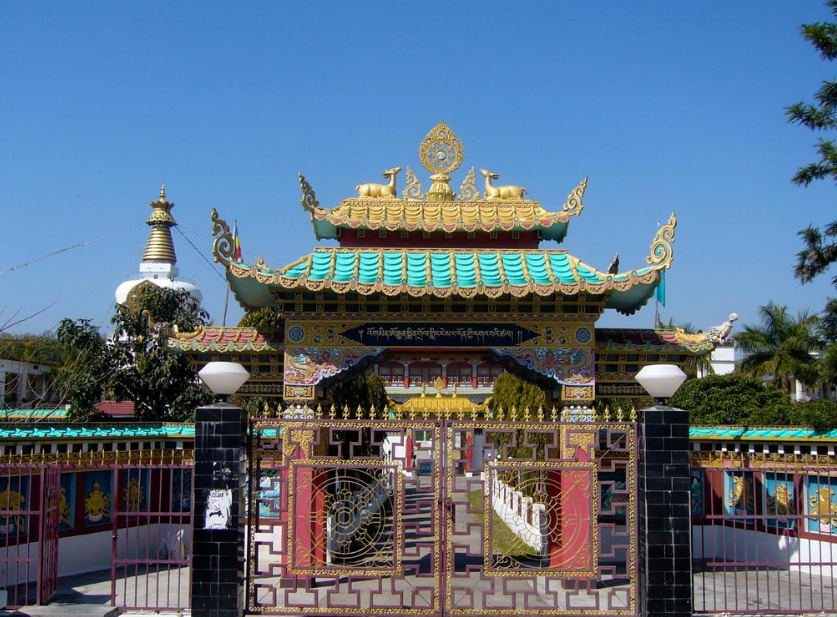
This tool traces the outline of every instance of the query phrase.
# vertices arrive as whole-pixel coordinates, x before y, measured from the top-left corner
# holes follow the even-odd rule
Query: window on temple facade
[[[409,365],[409,375],[411,386],[425,385],[429,386],[433,386],[436,379],[442,376],[442,368],[441,364],[433,362],[416,362]]]

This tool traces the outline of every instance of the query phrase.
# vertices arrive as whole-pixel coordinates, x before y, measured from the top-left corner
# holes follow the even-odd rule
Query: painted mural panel
[[[26,535],[28,528],[28,516],[22,512],[32,506],[31,499],[31,480],[29,476],[9,476],[0,478],[0,538],[11,538]]]
[[[190,512],[192,506],[191,502],[192,498],[192,469],[175,469],[172,473],[172,499],[171,506],[173,512]]]
[[[805,506],[808,516],[806,520],[807,531],[812,533],[827,534],[831,536],[837,536],[837,478],[812,475],[807,477]]]
[[[691,505],[690,507],[692,518],[699,518],[703,517],[705,513],[704,502],[704,472],[700,469],[692,469],[690,476],[690,489],[691,495],[690,500]]]
[[[60,482],[59,531],[72,530],[75,526],[76,488],[76,482],[77,474],[73,473],[65,473],[61,475]]]
[[[149,471],[146,469],[126,469],[120,471],[120,510],[124,512],[141,512],[148,510],[149,482]]]
[[[726,515],[750,515],[755,514],[755,484],[753,472],[725,472],[724,479],[724,510]]]
[[[112,510],[112,471],[94,471],[85,473],[84,527],[107,524],[111,522]]]
[[[774,515],[778,518],[767,518],[764,523],[769,527],[777,527],[783,529],[794,529],[794,521],[792,517],[796,514],[794,484],[792,475],[776,473],[765,473],[762,480],[763,492],[763,501],[766,515]]]

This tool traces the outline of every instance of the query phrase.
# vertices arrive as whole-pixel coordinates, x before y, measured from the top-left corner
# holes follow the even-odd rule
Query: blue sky
[[[798,167],[813,160],[816,135],[785,122],[784,107],[810,96],[836,70],[799,37],[798,24],[829,18],[823,1],[686,1],[478,3],[218,2],[0,2],[0,119],[0,198],[5,246],[0,263],[0,320],[53,306],[15,331],[36,332],[51,329],[65,316],[107,325],[118,284],[136,273],[149,230],[143,223],[164,181],[183,235],[174,234],[181,273],[199,283],[216,324],[224,311],[225,284],[211,262],[211,207],[229,221],[238,220],[245,260],[280,267],[309,252],[317,244],[299,201],[298,170],[310,179],[323,206],[334,206],[361,182],[378,181],[384,168],[410,165],[429,184],[416,155],[421,138],[442,119],[463,139],[466,158],[451,184],[457,188],[470,166],[500,172],[502,183],[521,184],[548,209],[558,208],[582,177],[590,176],[584,212],[573,221],[562,247],[592,266],[605,270],[617,250],[624,270],[642,267],[657,226],[676,210],[678,225],[663,317],[705,328],[720,323],[734,310],[745,324],[756,322],[758,307],[770,301],[818,311],[832,290],[828,274],[803,287],[792,276],[800,228],[834,220],[836,188],[830,181],[799,189],[788,181]],[[600,323],[620,327],[652,327],[654,310],[652,304],[630,319],[608,314]],[[6,272],[59,249],[95,239],[91,244]],[[236,323],[241,310],[231,306],[228,322]]]

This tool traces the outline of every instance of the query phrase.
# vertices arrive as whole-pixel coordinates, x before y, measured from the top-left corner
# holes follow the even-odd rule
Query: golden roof
[[[335,228],[345,228],[396,231],[400,230],[413,231],[476,232],[539,230],[544,232],[555,226],[568,224],[571,216],[579,215],[583,208],[582,198],[586,187],[586,178],[571,193],[560,211],[550,212],[544,209],[539,202],[528,200],[515,200],[497,201],[483,200],[468,202],[425,202],[394,199],[361,199],[357,198],[342,200],[338,206],[330,210],[317,207],[310,210],[316,233],[319,239],[333,237],[335,233],[320,222],[329,224]],[[545,239],[559,239],[564,235],[557,229],[552,233],[544,233]]]
[[[432,184],[427,192],[422,192],[421,185],[410,167],[406,166],[406,187],[400,192],[397,187],[397,176],[403,167],[394,167],[383,172],[386,183],[365,183],[356,185],[357,197],[342,200],[336,208],[322,209],[310,184],[300,173],[303,208],[311,213],[312,222],[317,239],[338,238],[340,228],[399,231],[444,232],[483,232],[535,230],[541,232],[541,238],[561,241],[566,234],[569,217],[579,214],[583,208],[582,200],[587,182],[586,177],[568,197],[561,210],[557,212],[546,211],[538,202],[525,198],[526,188],[514,185],[495,186],[491,182],[500,178],[499,174],[483,169],[479,170],[486,182],[482,194],[477,188],[475,168],[470,168],[457,195],[449,185],[451,179],[448,174],[459,168],[463,155],[462,142],[444,122],[440,122],[422,141],[419,150],[420,163],[430,172]]]
[[[444,387],[441,378],[436,379],[436,395],[432,397],[427,397],[425,386],[422,386],[422,392],[420,396],[414,397],[397,406],[402,413],[428,413],[438,415],[444,415],[470,413],[482,411],[486,408],[485,404],[475,403],[467,398],[458,396],[455,383],[451,396],[443,396]]]

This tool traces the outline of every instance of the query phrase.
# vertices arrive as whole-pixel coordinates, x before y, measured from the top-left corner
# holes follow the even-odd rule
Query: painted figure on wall
[[[837,535],[837,501],[835,501],[835,490],[833,485],[824,485],[812,482],[809,486],[810,502],[810,514],[814,516],[809,520],[809,531],[817,532],[827,534]]]
[[[60,521],[59,526],[59,530],[66,530],[74,528],[75,518],[75,500],[76,474],[70,473],[61,474],[60,487],[60,496],[59,515]]]
[[[725,502],[727,514],[755,514],[754,483],[752,473],[741,473],[733,472],[727,473],[725,478],[727,498]]]
[[[704,496],[703,483],[703,474],[702,470],[691,470],[691,514],[695,517],[702,517],[704,513],[703,496]]]
[[[0,534],[8,537],[20,535],[26,533],[26,519],[24,515],[20,513],[26,502],[25,492],[27,492],[25,484],[28,484],[28,478],[14,479],[8,481],[4,489],[0,490]]]
[[[127,511],[139,511],[145,505],[145,493],[142,485],[138,477],[131,477],[128,481],[128,485],[124,490],[124,497]]]
[[[767,525],[785,528],[794,528],[794,522],[791,517],[797,512],[794,501],[794,488],[792,476],[781,474],[768,474],[764,475],[763,481],[766,513],[777,516],[777,519],[767,519]]]
[[[111,487],[110,472],[95,472],[86,474],[86,493],[84,505],[85,521],[85,525],[91,525],[109,523],[111,515]]]
[[[192,480],[191,469],[177,469],[173,471],[172,480],[172,505],[173,511],[180,512],[191,512]]]

